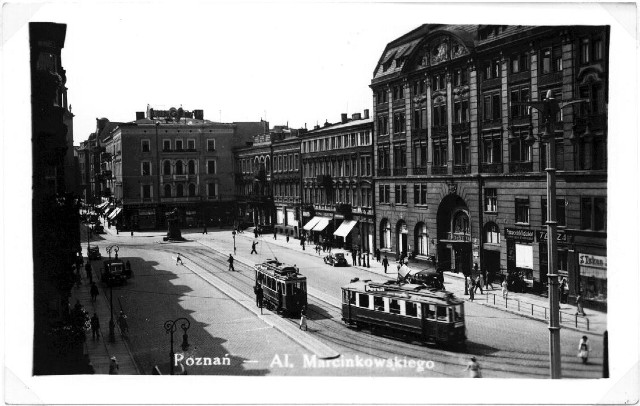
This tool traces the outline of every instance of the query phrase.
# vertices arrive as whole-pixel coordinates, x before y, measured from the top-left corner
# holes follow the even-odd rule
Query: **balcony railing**
[[[453,174],[465,174],[470,173],[470,165],[468,164],[458,164],[453,166]]]
[[[390,176],[391,172],[389,168],[381,168],[377,169],[377,176]]]
[[[563,72],[552,72],[554,73],[544,74],[540,74],[538,77],[538,86],[543,86],[548,84],[562,82],[563,78]]]
[[[427,167],[414,167],[413,170],[413,174],[416,175],[426,175],[427,173]]]
[[[448,128],[446,124],[445,125],[433,126],[432,129],[432,137],[436,138],[441,137],[446,137],[448,134]]]
[[[394,176],[406,176],[407,174],[407,168],[394,168],[393,170]]]
[[[531,80],[530,79],[530,71],[524,71],[526,72],[521,72],[513,74],[508,75],[508,83],[512,83]]]
[[[444,166],[439,166],[433,165],[432,167],[432,171],[431,171],[433,175],[439,175],[446,174],[448,173],[447,169],[448,169],[446,165]]]
[[[533,170],[533,162],[529,161],[531,162],[510,162],[509,165],[509,172],[512,173],[521,173],[532,172]]]
[[[480,166],[480,172],[483,173],[502,173],[503,171],[503,164],[501,163],[481,163]]]
[[[452,133],[455,135],[469,133],[470,131],[470,124],[469,122],[465,122],[463,123],[454,123],[452,126]]]

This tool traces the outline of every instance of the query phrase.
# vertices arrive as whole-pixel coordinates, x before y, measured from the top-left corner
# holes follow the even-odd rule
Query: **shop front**
[[[519,291],[523,291],[527,288],[532,288],[535,280],[539,282],[540,278],[539,272],[534,271],[534,240],[535,234],[534,230],[524,229],[505,228],[505,234],[507,250],[507,278],[510,290]]]
[[[607,294],[607,257],[583,253],[577,253],[578,259],[579,288],[585,302],[589,302],[589,305],[599,308],[606,308]]]
[[[539,281],[534,281],[534,289],[543,294],[548,288],[548,281],[547,277],[548,271],[548,248],[547,231],[545,230],[535,231],[537,241],[539,246],[539,262],[540,276]],[[562,281],[565,277],[570,284],[568,268],[568,255],[567,234],[562,230],[557,230],[557,267],[558,281]]]

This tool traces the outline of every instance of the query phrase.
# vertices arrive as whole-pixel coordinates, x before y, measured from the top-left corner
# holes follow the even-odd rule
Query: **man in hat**
[[[119,366],[117,360],[115,356],[112,356],[110,359],[109,372],[110,375],[114,375],[118,374],[119,368]]]

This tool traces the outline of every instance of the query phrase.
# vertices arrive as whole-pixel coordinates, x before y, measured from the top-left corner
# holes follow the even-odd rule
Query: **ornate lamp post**
[[[187,331],[190,327],[190,323],[188,319],[182,317],[177,319],[165,321],[164,326],[166,332],[170,334],[170,375],[174,375],[174,359],[175,355],[174,350],[174,340],[173,335],[178,329],[177,323],[181,321],[180,327],[184,331],[183,337],[183,341],[181,347],[183,351],[187,351],[189,347]]]
[[[549,327],[550,337],[550,370],[552,379],[561,379],[561,371],[560,331],[559,316],[559,298],[557,264],[557,230],[556,207],[556,155],[554,131],[556,126],[556,116],[563,108],[573,104],[580,103],[589,100],[581,99],[569,101],[563,103],[553,98],[552,92],[548,91],[544,100],[540,102],[513,102],[512,105],[519,105],[532,107],[541,113],[541,121],[544,126],[544,130],[540,137],[540,143],[547,143],[547,166],[545,170],[547,174],[547,222],[548,278],[548,292],[550,311]],[[530,133],[524,141],[529,145],[533,145],[537,139]]]
[[[114,331],[115,325],[113,317],[113,287],[112,283],[109,283],[110,291],[110,310],[109,333],[109,341],[113,344],[115,341],[115,333]],[[111,259],[111,250],[115,251],[115,256],[117,260],[117,255],[119,248],[117,245],[107,246],[106,250],[109,256],[109,263]]]

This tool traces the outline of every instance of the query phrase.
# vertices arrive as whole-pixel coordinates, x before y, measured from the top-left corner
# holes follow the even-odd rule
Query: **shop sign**
[[[303,216],[306,217],[310,217],[311,215],[309,211],[303,211]]]
[[[547,240],[547,231],[545,230],[539,231],[541,230],[537,231],[536,232],[536,238],[538,242],[548,241]],[[567,236],[564,230],[558,230],[557,233],[557,241],[566,243],[567,241]]]
[[[341,214],[335,214],[334,217],[336,219],[344,219],[344,216]]]
[[[534,242],[534,230],[520,229],[505,228],[505,235],[507,239],[511,239],[516,240],[522,242]]]
[[[587,254],[579,254],[579,265],[584,266],[600,268],[607,269],[607,258],[603,256],[599,256]]]

